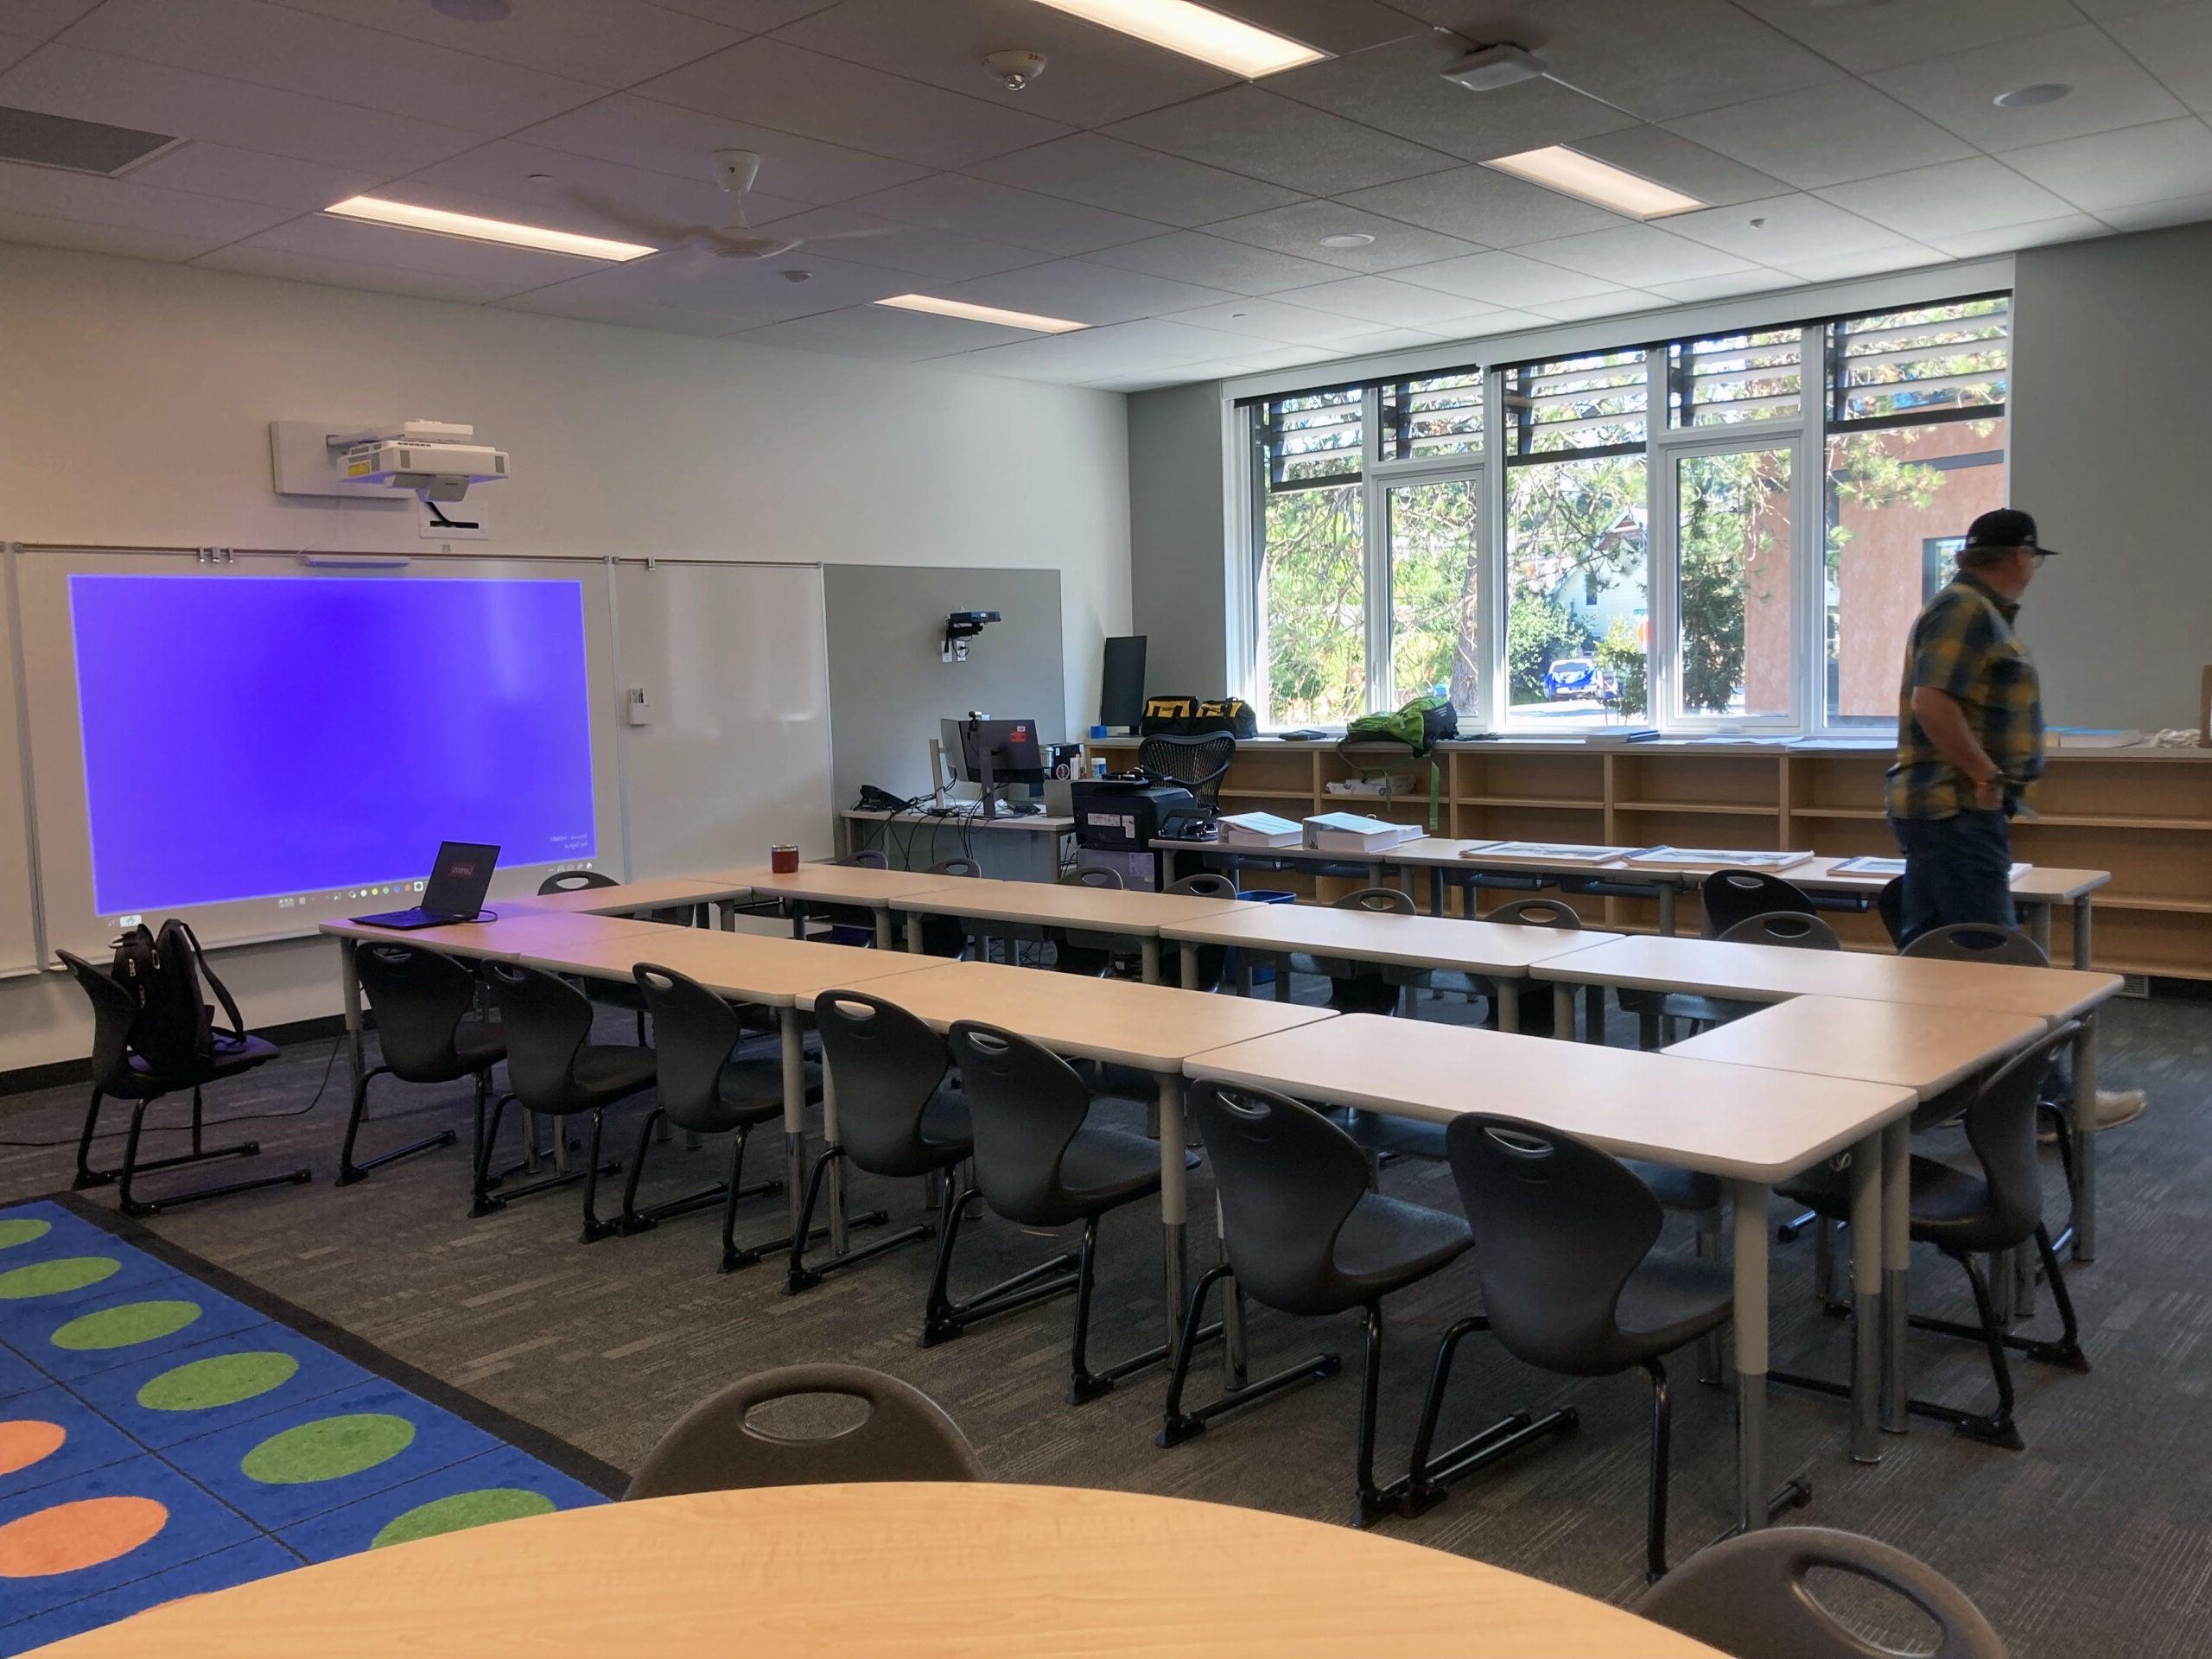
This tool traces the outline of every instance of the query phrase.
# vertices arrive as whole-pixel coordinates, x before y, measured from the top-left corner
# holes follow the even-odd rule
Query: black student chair
[[[731,1383],[694,1407],[660,1438],[623,1495],[626,1501],[704,1492],[803,1484],[982,1480],[986,1477],[972,1447],[950,1417],[927,1395],[899,1379],[868,1368],[842,1363],[782,1367]],[[855,1399],[867,1406],[867,1416],[855,1426],[824,1436],[797,1435],[754,1425],[752,1414],[774,1403],[823,1395]]]
[[[1367,1157],[1345,1133],[1308,1106],[1279,1095],[1210,1079],[1193,1084],[1189,1102],[1214,1170],[1224,1226],[1224,1261],[1205,1272],[1191,1294],[1158,1443],[1169,1447],[1198,1434],[1217,1415],[1338,1371],[1337,1354],[1318,1354],[1262,1380],[1226,1390],[1217,1401],[1185,1410],[1183,1396],[1208,1294],[1224,1274],[1234,1274],[1236,1290],[1268,1307],[1303,1318],[1326,1318],[1357,1310],[1363,1314],[1364,1362],[1356,1454],[1355,1526],[1396,1510],[1408,1483],[1377,1484],[1373,1466],[1382,1346],[1382,1299],[1438,1272],[1468,1249],[1472,1236],[1460,1218],[1370,1191]]]
[[[969,921],[958,917],[932,914],[920,915],[924,953],[932,957],[958,959],[965,955],[969,945]],[[957,856],[936,862],[929,873],[960,879],[981,879],[981,866],[974,858]],[[914,918],[910,915],[908,925],[912,927]]]
[[[806,907],[807,918],[829,925],[828,942],[860,948],[872,947],[875,942],[875,912],[866,906],[823,905]],[[880,869],[889,869],[888,855],[879,849],[864,849],[834,861],[840,867]]]
[[[642,1124],[615,1229],[625,1235],[649,1230],[661,1221],[713,1205],[721,1205],[721,1271],[753,1264],[775,1244],[741,1249],[734,1238],[738,1206],[745,1198],[780,1193],[785,1183],[775,1177],[747,1185],[742,1180],[744,1156],[752,1131],[783,1116],[781,1058],[735,1058],[745,1029],[735,1007],[691,978],[657,963],[639,963],[632,969],[637,989],[653,1020],[656,1097]],[[729,1134],[733,1138],[728,1178],[719,1185],[642,1210],[637,1205],[638,1190],[658,1124],[664,1121],[692,1135]],[[818,1070],[807,1067],[810,1097],[819,1097]]]
[[[1047,935],[1055,945],[1055,970],[1090,977],[1103,977],[1111,970],[1116,952],[1109,942],[1054,928]],[[1083,887],[1098,890],[1120,891],[1127,886],[1119,872],[1108,868],[1091,866],[1076,868],[1061,876],[1058,885]]]
[[[1332,982],[1327,1005],[1339,1013],[1395,1014],[1400,1003],[1402,981],[1387,976],[1384,969],[1376,965],[1292,951],[1278,969],[1278,995],[1287,1001],[1290,975],[1300,973],[1326,976]],[[1331,908],[1357,910],[1370,913],[1411,916],[1419,913],[1412,898],[1400,889],[1372,886],[1349,893],[1332,901]]]
[[[1703,938],[1723,938],[1738,924],[1774,912],[1808,915],[1815,907],[1809,895],[1794,884],[1764,871],[1731,868],[1716,871],[1703,879],[1700,892],[1704,918]],[[1623,988],[1618,993],[1622,1008],[1638,1016],[1640,1047],[1659,1047],[1662,1037],[1672,1041],[1670,1021],[1689,1020],[1694,1029],[1745,1016],[1760,1004],[1694,994]]]
[[[588,1040],[594,1017],[591,1001],[557,976],[516,964],[488,961],[483,967],[506,1033],[509,1093],[493,1102],[487,1123],[479,1112],[473,1217],[488,1214],[511,1201],[582,1180],[583,1242],[594,1242],[615,1231],[616,1224],[594,1213],[598,1176],[618,1172],[619,1164],[601,1165],[605,1111],[653,1087],[657,1058],[651,1048],[593,1044]],[[584,1168],[494,1192],[507,1177],[494,1178],[490,1164],[506,1100],[514,1099],[524,1110],[556,1119],[555,1134],[564,1134],[562,1120],[582,1113],[592,1118],[588,1152]]]
[[[1200,944],[1197,951],[1197,974],[1193,985],[1182,986],[1180,949],[1171,950],[1163,943],[1162,974],[1166,983],[1210,993],[1218,990],[1224,973],[1228,946]],[[1167,893],[1235,900],[1239,891],[1232,876],[1217,872],[1200,872],[1181,878],[1165,889]]]
[[[592,1001],[603,1006],[624,1009],[634,1014],[638,1044],[642,1046],[647,1040],[646,1011],[634,985],[619,982],[570,976],[569,981]],[[537,891],[539,896],[602,889],[620,885],[618,879],[604,872],[589,869],[573,869],[553,873],[542,880]],[[655,920],[674,919],[668,912],[656,912]]]
[[[1917,1399],[1907,1402],[1912,1413],[1951,1424],[1964,1437],[2019,1451],[2024,1445],[2013,1420],[2014,1392],[2006,1352],[2012,1349],[2037,1361],[2085,1373],[2090,1365],[2079,1344],[2077,1318],[2049,1230],[2042,1220],[2043,1187],[2035,1139],[2043,1077],[2054,1054],[2076,1036],[2079,1027],[2069,1022],[2017,1054],[1981,1085],[1962,1118],[1975,1167],[1968,1170],[1916,1154],[1910,1161],[1910,1234],[1914,1242],[1933,1244],[1964,1270],[1974,1294],[1979,1321],[1974,1326],[1915,1315],[1913,1326],[1984,1344],[1999,1395],[1995,1408],[1983,1414]],[[2004,1253],[2033,1239],[2063,1325],[2057,1340],[2037,1340],[2010,1332],[1999,1322],[1978,1255]],[[1848,1174],[1830,1163],[1790,1180],[1780,1191],[1826,1217],[1848,1218]],[[1774,1381],[1846,1395],[1849,1389],[1828,1381],[1776,1374]],[[1858,1248],[1875,1248],[1872,1241],[1853,1241]]]
[[[974,1322],[1072,1289],[1076,1296],[1068,1403],[1079,1404],[1109,1391],[1120,1379],[1167,1358],[1164,1344],[1095,1371],[1088,1364],[1087,1343],[1099,1226],[1103,1215],[1155,1195],[1160,1189],[1160,1147],[1141,1135],[1088,1125],[1092,1092],[1065,1060],[1027,1038],[977,1022],[962,1021],[951,1027],[948,1040],[973,1120],[975,1186],[956,1198],[948,1191],[923,1346],[956,1337]],[[949,1299],[949,1275],[963,1212],[978,1196],[995,1213],[1020,1228],[1083,1227],[1078,1252],[1053,1257],[957,1305]]]
[[[884,998],[850,989],[830,989],[817,995],[813,1013],[825,1062],[836,1092],[838,1133],[817,1157],[809,1179],[802,1217],[802,1237],[811,1242],[811,1218],[826,1176],[839,1163],[887,1179],[942,1178],[949,1198],[958,1185],[953,1171],[973,1153],[968,1105],[946,1080],[951,1059],[944,1040],[913,1014]],[[937,1229],[917,1224],[830,1258],[806,1262],[803,1245],[792,1247],[787,1285],[791,1294],[820,1283],[825,1273],[857,1264],[896,1248],[937,1236]]]
[[[1484,1312],[1451,1326],[1442,1340],[1413,1459],[1408,1506],[1417,1510],[1436,1501],[1462,1453],[1480,1456],[1483,1439],[1441,1456],[1430,1451],[1454,1351],[1466,1335],[1488,1328],[1515,1358],[1561,1376],[1596,1378],[1641,1369],[1652,1388],[1652,1414],[1647,1510],[1647,1573],[1654,1580],[1665,1573],[1670,1419],[1666,1357],[1719,1331],[1730,1321],[1732,1292],[1732,1271],[1724,1264],[1656,1252],[1663,1217],[1659,1203],[1636,1174],[1608,1154],[1568,1136],[1516,1120],[1470,1114],[1454,1120],[1446,1135],[1452,1169],[1473,1230]]]
[[[95,1025],[90,1065],[92,1086],[79,1137],[74,1189],[118,1184],[119,1209],[125,1214],[143,1217],[180,1205],[282,1184],[303,1184],[312,1178],[308,1168],[143,1199],[134,1192],[137,1177],[149,1171],[182,1167],[220,1158],[257,1155],[259,1142],[249,1141],[213,1148],[204,1146],[203,1085],[245,1073],[277,1057],[272,1044],[245,1033],[218,1030],[212,1056],[204,1062],[159,1070],[130,1047],[129,1039],[139,1009],[130,992],[105,970],[67,950],[56,950],[92,1004]],[[147,1109],[157,1100],[188,1090],[191,1092],[190,1151],[165,1158],[141,1160],[138,1153]],[[133,1103],[122,1162],[115,1170],[95,1170],[89,1160],[103,1103],[110,1096]]]
[[[1880,1659],[1900,1650],[1872,1644],[1830,1611],[1808,1578],[1816,1569],[1849,1577],[1908,1602],[1937,1628],[1936,1647],[1912,1649],[1928,1659],[2005,1659],[2006,1649],[1993,1627],[1965,1594],[1941,1573],[1899,1549],[1859,1535],[1821,1528],[1777,1528],[1757,1531],[1719,1542],[1694,1555],[1644,1594],[1632,1609],[1637,1615],[1740,1659]]]
[[[354,1152],[373,1077],[387,1074],[405,1084],[441,1084],[473,1077],[478,1113],[481,1114],[491,1088],[492,1071],[505,1056],[504,1034],[498,1024],[474,1018],[481,982],[467,964],[412,944],[363,941],[356,947],[354,961],[360,987],[375,1017],[381,1064],[363,1072],[355,1085],[341,1148],[337,1185],[359,1181],[369,1171],[418,1152],[455,1145],[458,1135],[450,1129],[359,1161]]]

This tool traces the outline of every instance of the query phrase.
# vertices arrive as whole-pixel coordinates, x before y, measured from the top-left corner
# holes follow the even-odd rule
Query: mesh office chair
[[[659,964],[640,962],[632,968],[636,986],[654,1021],[656,1101],[641,1124],[636,1152],[628,1173],[616,1230],[626,1235],[650,1230],[661,1221],[719,1204],[721,1207],[721,1271],[728,1272],[758,1261],[772,1244],[741,1249],[734,1239],[737,1210],[741,1199],[783,1192],[784,1182],[773,1178],[747,1186],[742,1183],[743,1160],[751,1132],[783,1116],[781,1058],[733,1058],[745,1030],[736,1008],[696,981]],[[642,1210],[636,1197],[657,1128],[663,1120],[693,1135],[729,1134],[734,1136],[728,1179],[716,1185]],[[809,1098],[819,1098],[818,1071],[807,1067]]]
[[[626,1501],[694,1493],[790,1485],[879,1482],[977,1481],[986,1478],[974,1450],[951,1419],[930,1397],[896,1377],[854,1364],[813,1364],[779,1368],[730,1384],[691,1408],[657,1442],[623,1496]],[[859,1425],[821,1438],[762,1430],[747,1421],[753,1412],[772,1402],[817,1395],[842,1396],[865,1402],[868,1414]]]
[[[362,942],[355,950],[355,965],[361,989],[375,1017],[381,1064],[363,1072],[355,1085],[342,1144],[337,1185],[361,1180],[368,1171],[421,1151],[455,1145],[458,1135],[450,1129],[359,1161],[353,1154],[368,1101],[370,1081],[387,1074],[404,1083],[435,1084],[474,1077],[477,1115],[481,1116],[490,1090],[492,1069],[505,1057],[504,1033],[496,1024],[472,1018],[481,982],[467,964],[416,945],[397,942]]]
[[[1223,731],[1192,736],[1155,734],[1141,739],[1136,755],[1137,770],[1153,778],[1179,783],[1189,788],[1202,804],[1218,810],[1222,780],[1232,764],[1238,741],[1230,732]]]
[[[1446,1135],[1452,1170],[1473,1231],[1484,1313],[1452,1325],[1442,1340],[1414,1452],[1409,1505],[1420,1509],[1435,1502],[1461,1448],[1440,1459],[1430,1451],[1454,1351],[1465,1335],[1488,1328],[1514,1357],[1559,1375],[1594,1378],[1642,1369],[1653,1389],[1647,1510],[1647,1573],[1654,1580],[1665,1573],[1670,1414],[1664,1357],[1721,1330],[1730,1319],[1732,1295],[1731,1271],[1722,1264],[1657,1253],[1662,1211],[1645,1185],[1616,1158],[1573,1138],[1515,1120],[1471,1114],[1454,1120]]]
[[[950,1027],[949,1043],[968,1102],[974,1132],[974,1187],[947,1204],[923,1346],[958,1335],[977,1319],[1024,1306],[1071,1288],[1076,1296],[1068,1402],[1077,1405],[1109,1391],[1120,1379],[1168,1357],[1164,1344],[1096,1371],[1088,1366],[1087,1343],[1099,1226],[1103,1215],[1160,1192],[1160,1147],[1138,1135],[1088,1125],[1092,1092],[1065,1060],[1027,1038],[977,1022],[961,1021]],[[1079,1251],[1054,1257],[957,1305],[949,1299],[949,1275],[962,1214],[978,1196],[1001,1217],[1024,1229],[1083,1226]]]
[[[1202,1432],[1213,1417],[1338,1372],[1341,1362],[1333,1352],[1314,1356],[1265,1379],[1229,1389],[1211,1402],[1185,1411],[1182,1400],[1208,1294],[1216,1282],[1233,1272],[1237,1291],[1266,1306],[1304,1318],[1330,1317],[1357,1310],[1363,1314],[1364,1362],[1357,1445],[1354,1525],[1363,1526],[1397,1509],[1408,1483],[1377,1484],[1374,1472],[1376,1421],[1382,1348],[1382,1299],[1443,1268],[1468,1249],[1472,1236],[1457,1217],[1370,1192],[1366,1157],[1344,1132],[1305,1104],[1268,1091],[1204,1079],[1192,1085],[1190,1103],[1215,1172],[1223,1221],[1224,1260],[1202,1274],[1188,1304],[1158,1444],[1171,1447]]]
[[[598,1217],[594,1208],[598,1176],[618,1172],[620,1164],[600,1162],[606,1109],[644,1092],[656,1083],[656,1055],[648,1048],[592,1044],[588,1039],[593,1021],[592,1004],[584,994],[558,976],[516,964],[491,961],[483,966],[507,1035],[509,1093],[494,1102],[487,1124],[480,1116],[472,1217],[488,1214],[508,1203],[582,1179],[584,1185],[582,1238],[591,1243],[613,1233],[615,1223]],[[584,1112],[591,1117],[589,1151],[584,1167],[496,1193],[490,1163],[505,1103],[512,1098],[524,1110],[559,1120]]]
[[[1091,977],[1103,976],[1112,969],[1116,952],[1109,939],[1053,928],[1046,932],[1055,949],[1054,967],[1057,971]],[[1083,867],[1060,876],[1058,885],[1083,887],[1098,890],[1122,891],[1127,886],[1119,872],[1105,867]]]
[[[2017,1450],[2024,1446],[2013,1420],[2014,1392],[2005,1351],[2012,1349],[2042,1363],[2086,1372],[2090,1365],[2079,1344],[2077,1318],[2042,1210],[2043,1191],[2035,1141],[2040,1084],[2052,1055],[2077,1034],[2071,1022],[2018,1053],[1982,1085],[1965,1114],[1964,1126],[1976,1168],[1970,1170],[1916,1154],[1910,1162],[1910,1236],[1935,1246],[1965,1271],[1975,1298],[1978,1325],[1913,1316],[1913,1326],[1983,1343],[1999,1396],[1994,1409],[1982,1414],[1916,1399],[1907,1402],[1912,1413],[1949,1423],[1964,1437]],[[2056,1341],[2031,1339],[2009,1332],[1999,1323],[1977,1255],[2006,1252],[2033,1239],[2063,1327]],[[1845,1218],[1849,1211],[1848,1175],[1829,1164],[1791,1179],[1780,1191],[1825,1217]],[[1826,1381],[1774,1373],[1774,1380],[1833,1394],[1848,1394],[1848,1388]]]
[[[1782,1528],[1760,1530],[1724,1541],[1698,1553],[1646,1593],[1632,1610],[1639,1616],[1741,1659],[1871,1659],[1896,1650],[1872,1644],[1829,1610],[1807,1580],[1815,1568],[1847,1575],[1909,1601],[1938,1629],[1936,1646],[1913,1649],[1929,1659],[2005,1659],[2005,1645],[1974,1605],[1948,1579],[1904,1551],[1858,1535],[1823,1528]]]
[[[210,1060],[162,1072],[130,1047],[129,1037],[139,1011],[134,997],[110,973],[66,950],[56,950],[92,1004],[94,1015],[93,1046],[89,1061],[92,1086],[81,1129],[73,1188],[79,1190],[115,1182],[123,1214],[143,1217],[182,1204],[282,1184],[305,1184],[312,1176],[306,1167],[249,1180],[221,1184],[146,1199],[136,1195],[135,1179],[144,1172],[186,1166],[215,1159],[257,1155],[260,1144],[251,1140],[212,1149],[204,1146],[203,1085],[248,1071],[276,1058],[278,1051],[265,1040],[240,1033],[222,1034]],[[159,1159],[140,1160],[138,1154],[146,1111],[156,1100],[188,1090],[191,1091],[190,1151]],[[122,1162],[115,1170],[97,1170],[88,1161],[103,1103],[110,1096],[133,1103]]]
[[[958,1191],[953,1171],[972,1154],[972,1133],[966,1102],[947,1084],[951,1058],[944,1040],[910,1012],[883,998],[848,988],[818,993],[813,1013],[825,1060],[836,1084],[838,1135],[818,1155],[808,1181],[799,1237],[812,1242],[811,1218],[826,1176],[841,1160],[868,1173],[891,1179],[937,1178],[942,1181],[947,1207]],[[806,1263],[802,1244],[792,1246],[786,1288],[793,1294],[820,1283],[826,1273],[858,1263],[901,1246],[942,1235],[943,1211],[937,1228],[917,1224],[830,1258]]]

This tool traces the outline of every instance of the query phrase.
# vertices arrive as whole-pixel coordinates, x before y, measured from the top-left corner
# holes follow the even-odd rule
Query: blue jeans
[[[1891,819],[1891,827],[1904,857],[1900,948],[1936,928],[1962,922],[2015,926],[2016,916],[2010,889],[2011,855],[2007,820],[2000,811],[1974,810],[1941,819]]]

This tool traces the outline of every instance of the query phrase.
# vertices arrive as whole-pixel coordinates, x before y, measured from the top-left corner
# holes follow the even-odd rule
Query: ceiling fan
[[[753,261],[775,257],[808,245],[887,235],[895,227],[883,226],[793,237],[754,230],[748,219],[744,201],[757,177],[762,159],[757,152],[725,149],[711,153],[715,180],[733,200],[728,221],[721,226],[680,225],[641,215],[628,205],[569,187],[561,193],[573,202],[615,224],[622,225],[666,250],[682,246],[719,258]]]

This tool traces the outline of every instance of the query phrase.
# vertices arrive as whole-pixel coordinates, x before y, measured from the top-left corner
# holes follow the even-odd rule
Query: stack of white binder
[[[1395,823],[1349,813],[1336,812],[1308,817],[1304,821],[1305,846],[1313,850],[1355,855],[1370,855],[1405,842],[1421,838],[1427,832],[1418,825]]]

